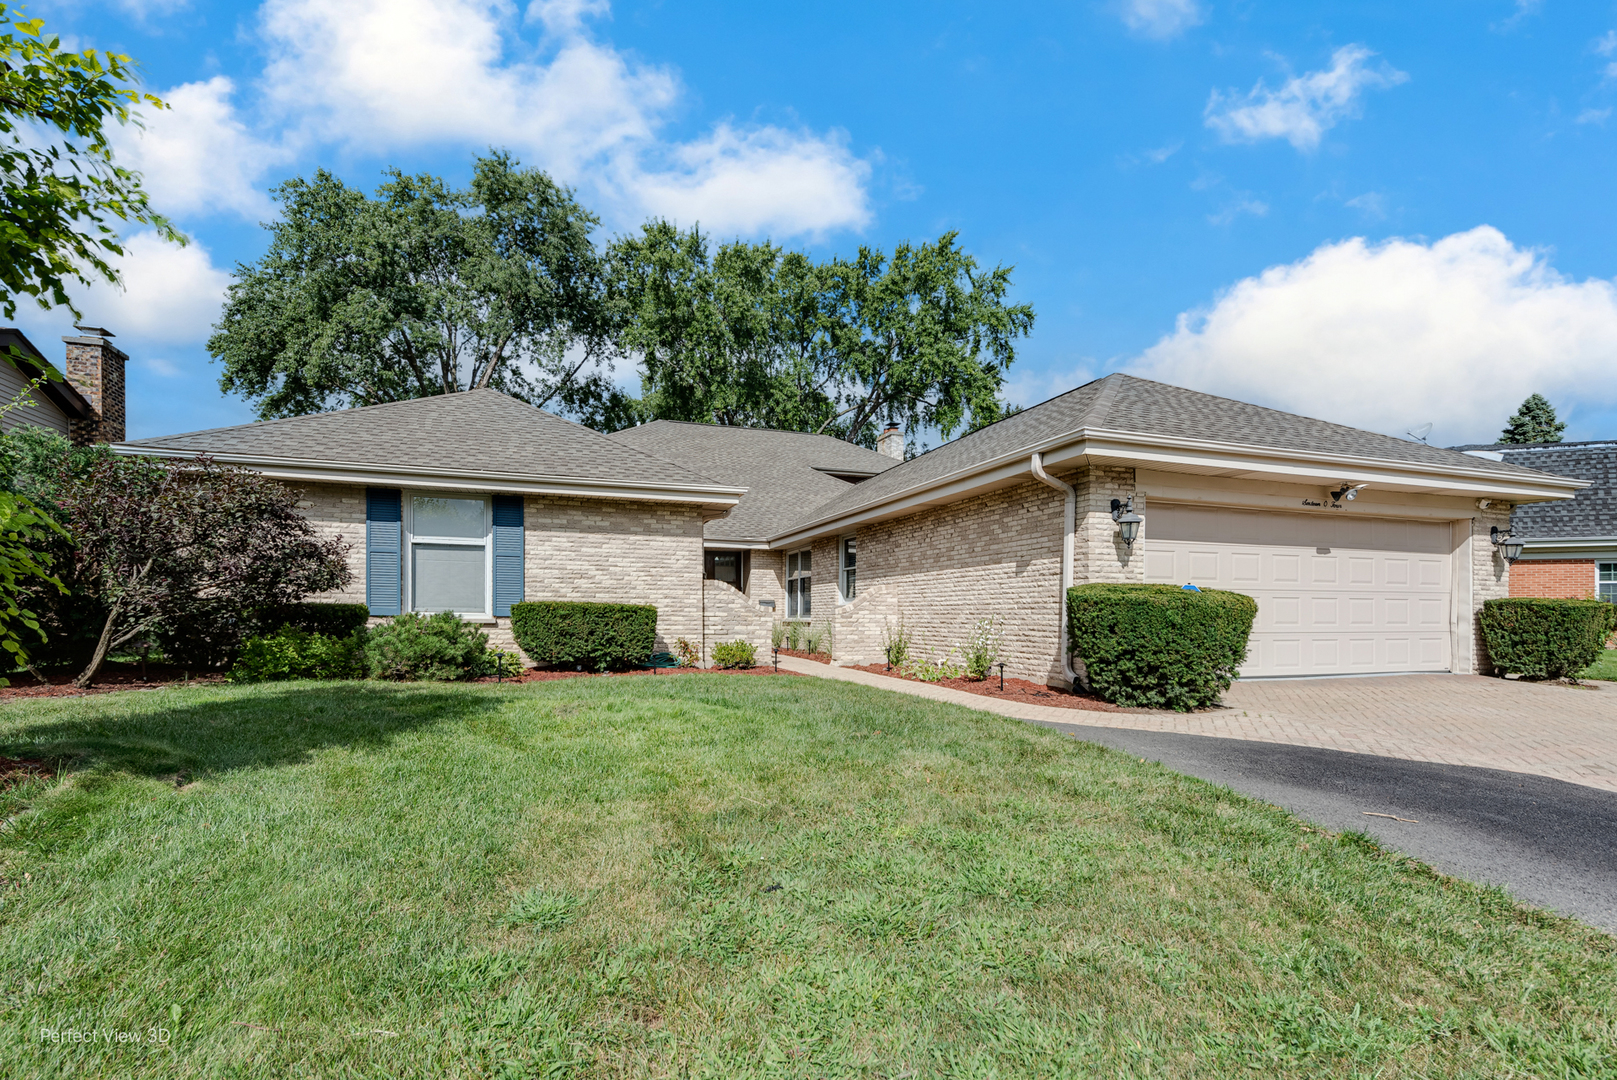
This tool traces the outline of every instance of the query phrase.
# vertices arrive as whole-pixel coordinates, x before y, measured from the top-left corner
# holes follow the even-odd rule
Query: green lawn
[[[1316,833],[1274,807],[1036,727],[901,695],[806,678],[688,676],[574,680],[513,688],[313,684],[137,692],[0,708],[0,753],[70,760],[70,779],[12,788],[0,833],[0,1073],[8,1077],[909,1076],[1612,1076],[1617,1070],[1614,940],[1386,853],[1362,836]],[[168,1029],[167,1043],[71,1043],[75,1031],[150,1033]]]
[[[1617,680],[1617,649],[1606,649],[1592,666],[1582,673],[1582,678],[1608,680]]]

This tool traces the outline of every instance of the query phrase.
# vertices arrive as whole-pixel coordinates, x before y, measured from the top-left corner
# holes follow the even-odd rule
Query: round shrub
[[[411,612],[402,614],[368,631],[365,647],[365,658],[372,678],[393,680],[454,681],[476,677],[488,670],[488,639],[485,633],[448,611],[427,615]]]
[[[1598,658],[1607,638],[1617,626],[1617,605],[1597,600],[1560,599],[1516,597],[1485,601],[1480,621],[1491,664],[1501,673],[1517,674],[1530,678],[1555,678],[1574,677]]]
[[[713,662],[716,667],[723,669],[751,668],[755,665],[756,653],[754,645],[739,639],[735,641],[715,644],[712,649]]]
[[[1166,708],[1182,711],[1216,704],[1246,658],[1248,641],[1257,609],[1256,600],[1243,594],[1219,590],[1191,591],[1168,585],[1126,584],[1090,584],[1070,588],[1067,599],[1070,643],[1086,668],[1090,689],[1104,700],[1124,706]]]
[[[580,602],[531,601],[512,604],[512,634],[523,652],[534,662],[562,666],[582,666],[590,670],[624,669],[644,663],[655,649],[657,613],[655,606]]]

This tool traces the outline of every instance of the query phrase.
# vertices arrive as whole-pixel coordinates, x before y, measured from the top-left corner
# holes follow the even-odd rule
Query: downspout
[[[1063,527],[1060,601],[1058,608],[1060,627],[1059,641],[1062,670],[1070,689],[1077,685],[1077,676],[1072,666],[1067,634],[1067,596],[1072,584],[1076,523],[1076,488],[1051,476],[1043,468],[1042,453],[1033,453],[1030,460],[1030,469],[1034,477],[1049,486],[1065,494]]]

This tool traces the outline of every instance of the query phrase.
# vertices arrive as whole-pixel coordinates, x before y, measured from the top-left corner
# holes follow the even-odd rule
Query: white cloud
[[[1119,14],[1127,27],[1144,36],[1160,39],[1169,38],[1205,21],[1205,12],[1198,0],[1121,0]]]
[[[1267,216],[1269,205],[1265,202],[1242,192],[1217,212],[1208,216],[1209,223],[1216,225],[1227,225],[1244,215],[1259,217]]]
[[[171,107],[166,110],[144,110],[144,129],[131,124],[115,129],[113,137],[119,162],[139,171],[157,209],[173,216],[190,216],[224,210],[259,219],[272,214],[273,206],[258,182],[266,170],[291,158],[285,147],[273,145],[253,135],[238,117],[231,101],[235,87],[229,77],[217,76],[206,81],[183,84],[158,95]]]
[[[1583,110],[1576,119],[1577,124],[1594,124],[1602,126],[1612,113],[1613,109],[1609,107],[1604,109],[1595,109],[1591,108]]]
[[[1407,80],[1408,76],[1383,64],[1378,70],[1366,65],[1375,54],[1360,44],[1341,47],[1333,54],[1331,68],[1289,78],[1278,90],[1271,90],[1260,80],[1249,93],[1213,91],[1205,110],[1205,123],[1229,143],[1248,143],[1273,138],[1284,138],[1300,151],[1316,149],[1325,131],[1356,112],[1360,96],[1367,89],[1390,87]]]
[[[189,0],[117,0],[116,6],[135,18],[143,21],[153,15],[167,15],[189,7]]]
[[[1594,50],[1601,55],[1610,56],[1617,54],[1617,30],[1610,30],[1593,43]]]
[[[679,144],[657,136],[682,94],[679,80],[667,69],[640,64],[585,34],[583,20],[607,10],[600,0],[551,0],[529,7],[529,19],[545,25],[549,50],[539,50],[518,37],[514,7],[499,0],[267,0],[260,21],[272,55],[265,82],[271,99],[319,140],[374,151],[409,145],[505,146],[568,182],[595,185],[624,223],[661,213],[720,229],[783,229],[799,234],[862,226],[869,220],[867,165],[853,156],[840,137],[759,125],[719,124],[705,136]]]
[[[214,265],[207,250],[194,241],[183,248],[163,240],[153,232],[143,230],[124,241],[125,255],[114,260],[121,274],[122,288],[101,283],[75,293],[75,302],[83,315],[85,324],[107,327],[121,338],[132,338],[144,343],[171,345],[193,345],[205,342],[218,316],[230,278],[227,272]],[[35,317],[61,320],[62,314],[42,315]]]
[[[1180,315],[1176,329],[1127,366],[1141,376],[1396,435],[1425,420],[1436,423],[1432,442],[1491,441],[1520,400],[1537,391],[1561,406],[1601,408],[1617,405],[1617,383],[1610,378],[1611,357],[1617,354],[1617,287],[1605,280],[1571,281],[1554,270],[1542,252],[1516,247],[1495,228],[1482,226],[1429,243],[1396,238],[1376,245],[1357,238],[1322,246],[1299,262],[1278,266],[1236,284],[1206,309]]]

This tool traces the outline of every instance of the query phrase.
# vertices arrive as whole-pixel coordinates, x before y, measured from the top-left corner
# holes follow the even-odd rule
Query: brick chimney
[[[905,450],[905,442],[901,428],[896,424],[889,424],[882,432],[878,439],[877,447],[879,453],[900,461],[904,460]]]
[[[128,357],[109,341],[114,335],[103,327],[75,326],[82,336],[62,338],[66,345],[66,378],[89,401],[92,414],[83,420],[71,420],[70,439],[76,445],[123,442],[126,436],[125,419],[125,365]]]

